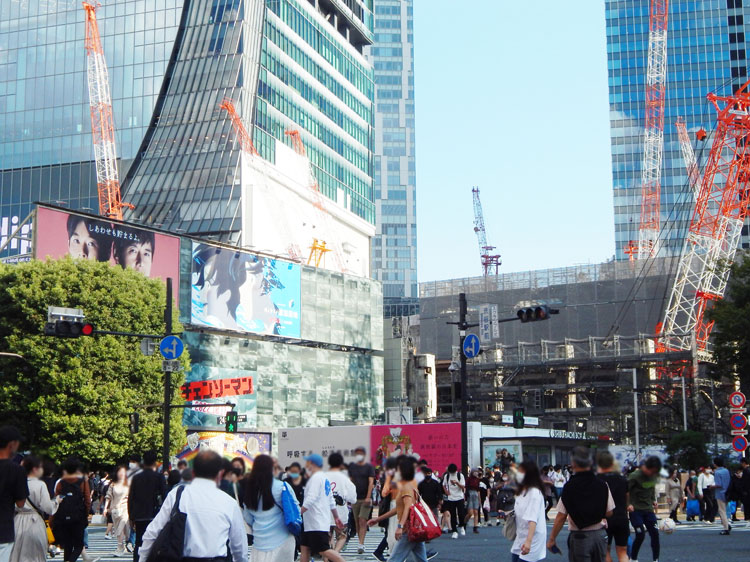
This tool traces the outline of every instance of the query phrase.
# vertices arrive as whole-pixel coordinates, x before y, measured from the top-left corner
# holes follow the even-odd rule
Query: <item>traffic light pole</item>
[[[171,371],[163,370],[164,378],[163,424],[163,452],[162,450],[163,461],[162,470],[170,469],[170,424],[171,402]],[[172,335],[172,278],[166,278],[166,305],[164,314],[165,330],[165,336]]]

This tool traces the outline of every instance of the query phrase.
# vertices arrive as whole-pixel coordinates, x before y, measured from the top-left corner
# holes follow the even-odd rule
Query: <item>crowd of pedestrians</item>
[[[566,550],[570,561],[638,561],[648,535],[651,561],[660,557],[659,526],[665,522],[677,525],[681,510],[689,520],[712,522],[718,516],[722,523],[721,535],[729,535],[736,516],[735,504],[742,506],[747,521],[750,498],[750,466],[745,462],[729,471],[722,458],[685,476],[676,469],[665,472],[658,457],[647,457],[642,463],[620,470],[610,452],[600,451],[595,458],[587,447],[573,449],[570,466],[538,466],[532,461],[517,462],[507,450],[501,450],[492,466],[460,469],[452,463],[441,472],[406,454],[387,458],[383,467],[369,465],[364,447],[356,449],[354,462],[346,464],[340,452],[304,456],[304,467],[296,462],[282,469],[271,455],[256,456],[249,471],[243,457],[230,461],[209,450],[199,452],[190,468],[183,460],[173,471],[158,472],[156,453],[149,451],[106,473],[85,472],[80,460],[69,458],[59,468],[32,455],[18,456],[21,435],[14,427],[0,427],[0,562],[44,562],[52,548],[58,548],[64,562],[93,561],[86,551],[88,526],[92,516],[107,526],[106,537],[112,541],[115,557],[132,554],[135,562],[161,559],[172,534],[178,532],[179,555],[184,562],[248,562],[248,545],[252,545],[252,562],[342,561],[345,545],[355,540],[358,554],[365,555],[365,537],[376,526],[383,529],[383,539],[370,555],[378,560],[426,562],[438,555],[428,541],[409,535],[412,512],[432,514],[436,537],[442,532],[454,540],[466,535],[468,525],[477,534],[482,526],[505,525],[503,533],[511,542],[511,562],[538,562],[551,553],[562,553],[556,541],[564,525],[568,527]],[[657,520],[657,482],[664,477],[665,501],[669,508],[669,520]],[[548,513],[554,506],[557,515],[548,530]]]

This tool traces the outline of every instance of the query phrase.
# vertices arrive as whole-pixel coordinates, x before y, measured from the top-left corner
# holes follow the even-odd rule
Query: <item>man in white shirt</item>
[[[345,562],[344,558],[330,546],[330,521],[333,516],[336,527],[342,530],[345,526],[339,516],[334,499],[330,482],[322,470],[323,460],[320,455],[314,454],[305,457],[306,473],[310,475],[305,488],[304,499],[301,510],[303,518],[303,531],[301,539],[301,562],[310,562],[311,556],[318,554],[331,562]]]
[[[464,476],[458,470],[457,466],[451,463],[443,477],[442,482],[446,497],[444,504],[444,509],[450,513],[452,538],[457,539],[460,534],[465,536],[465,525],[466,509],[464,499],[466,484]]]
[[[349,520],[350,506],[357,502],[357,497],[356,487],[346,474],[342,470],[344,466],[344,461],[343,457],[340,453],[334,452],[329,455],[328,462],[330,468],[326,475],[330,483],[336,510],[342,522]],[[335,526],[333,519],[331,517],[331,528],[336,538],[333,549],[340,553],[346,544],[347,538],[346,529],[342,530]]]
[[[222,476],[222,458],[214,451],[203,451],[196,456],[193,468],[194,478],[190,486],[185,486],[179,504],[179,510],[187,515],[183,553],[183,560],[191,562],[225,562],[230,554],[232,562],[247,562],[247,541],[243,518],[237,503],[233,498],[219,489],[218,484]],[[168,521],[175,501],[177,488],[169,493],[158,514],[148,527],[144,535],[140,556],[141,560],[147,560],[155,540]]]

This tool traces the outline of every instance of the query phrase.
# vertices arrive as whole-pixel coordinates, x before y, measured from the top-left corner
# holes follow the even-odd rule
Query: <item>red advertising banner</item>
[[[461,432],[459,423],[441,423],[435,424],[394,425],[372,426],[370,430],[372,461],[376,466],[383,466],[384,462],[388,457],[403,454],[408,454],[427,461],[429,467],[443,474],[448,465],[453,463],[460,467],[461,451]]]
[[[35,229],[35,259],[56,259],[69,255],[75,258],[101,261],[138,271],[147,277],[164,279],[171,277],[175,286],[179,285],[179,270],[180,242],[179,238],[132,226],[39,206],[37,210]],[[178,291],[174,291],[176,301]]]
[[[250,376],[246,377],[242,377],[218,379],[190,382],[181,386],[181,393],[185,400],[191,401],[233,396],[248,395],[254,393],[253,378]]]

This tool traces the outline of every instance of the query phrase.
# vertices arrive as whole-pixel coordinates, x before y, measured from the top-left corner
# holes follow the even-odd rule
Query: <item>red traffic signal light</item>
[[[94,335],[95,329],[93,325],[89,323],[83,322],[63,320],[58,320],[54,322],[46,323],[44,331],[45,335],[58,337],[77,338],[81,336],[90,336]]]

